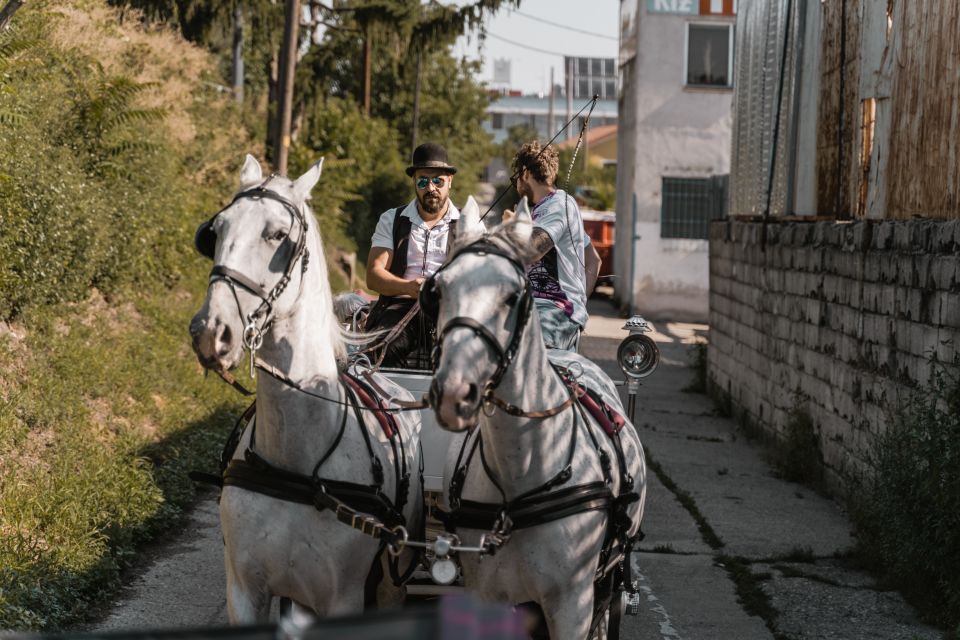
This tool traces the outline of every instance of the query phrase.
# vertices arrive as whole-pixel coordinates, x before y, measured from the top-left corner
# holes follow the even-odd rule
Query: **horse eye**
[[[520,294],[516,292],[509,294],[505,301],[508,306],[513,306],[518,302]]]
[[[287,231],[279,230],[269,235],[268,238],[270,240],[277,241],[281,241],[287,237]]]

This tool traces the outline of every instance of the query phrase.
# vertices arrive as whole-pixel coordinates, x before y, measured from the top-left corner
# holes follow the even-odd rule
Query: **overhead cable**
[[[586,30],[570,26],[555,22],[536,16],[525,13],[518,10],[513,10],[511,13],[545,24],[575,32],[594,37],[602,38],[615,41],[618,41],[618,37]]]

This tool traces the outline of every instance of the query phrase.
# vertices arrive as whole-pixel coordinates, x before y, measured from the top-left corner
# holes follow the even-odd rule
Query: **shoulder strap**
[[[394,275],[402,278],[406,270],[407,264],[407,252],[409,244],[409,238],[412,225],[410,218],[400,215],[406,207],[402,206],[395,209],[395,214],[393,228],[393,254],[391,264],[389,271]]]
[[[450,220],[449,226],[447,242],[446,249],[446,255],[448,258],[451,254],[452,247],[454,246],[457,235],[457,228],[458,217]]]

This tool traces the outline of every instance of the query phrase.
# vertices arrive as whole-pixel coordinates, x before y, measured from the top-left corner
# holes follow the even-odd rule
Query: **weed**
[[[727,571],[734,583],[739,602],[748,614],[757,616],[762,619],[775,638],[780,637],[775,624],[779,613],[772,605],[769,598],[760,585],[760,583],[773,577],[768,573],[752,573],[749,560],[739,557],[721,555],[716,558],[716,562]]]
[[[823,460],[820,440],[814,422],[798,398],[788,417],[783,440],[776,445],[775,463],[785,480],[816,486],[823,481]]]
[[[707,389],[708,357],[708,348],[706,342],[698,342],[690,346],[688,354],[690,362],[690,367],[693,371],[693,377],[690,383],[682,389],[682,391],[692,393],[706,393]]]
[[[694,519],[704,541],[713,549],[720,549],[725,545],[700,511],[691,495],[687,492],[679,488],[663,469],[652,457],[649,446],[645,446],[644,450],[648,467],[653,470],[656,476],[667,489],[673,493],[682,506],[689,512]]]
[[[960,373],[937,364],[928,387],[915,389],[896,410],[886,431],[878,436],[868,455],[870,474],[853,480],[853,514],[858,527],[860,550],[866,562],[879,569],[933,622],[952,628],[960,623]]]

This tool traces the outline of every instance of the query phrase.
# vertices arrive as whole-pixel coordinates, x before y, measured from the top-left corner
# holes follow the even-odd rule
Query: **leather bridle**
[[[523,283],[523,287],[511,307],[517,309],[517,319],[508,343],[504,348],[497,337],[484,325],[471,317],[457,316],[446,322],[439,330],[433,356],[434,369],[438,365],[445,339],[453,329],[464,328],[470,330],[491,349],[497,359],[497,368],[485,386],[481,398],[481,405],[496,407],[515,417],[545,418],[556,415],[572,405],[575,400],[573,393],[560,405],[551,409],[526,411],[497,397],[495,391],[518,353],[523,335],[533,310],[533,297],[531,285],[524,266],[518,259],[487,239],[482,238],[453,253],[449,260],[423,284],[420,294],[420,306],[427,313],[432,313],[435,320],[438,314],[439,298],[435,280],[438,274],[448,267],[461,255],[470,254],[481,256],[491,255],[505,259],[514,267]],[[431,391],[431,400],[435,405],[436,399]]]
[[[225,281],[231,289],[237,304],[238,310],[244,325],[242,337],[244,346],[250,351],[252,363],[255,352],[262,346],[263,339],[273,321],[273,305],[288,285],[298,262],[301,262],[301,281],[309,262],[309,252],[306,245],[308,227],[306,218],[302,210],[289,200],[274,191],[266,188],[272,176],[262,184],[237,194],[231,202],[213,217],[214,219],[242,199],[269,199],[280,203],[291,215],[291,233],[295,223],[299,223],[300,229],[292,254],[282,275],[269,291],[239,271],[220,264],[215,265],[211,271],[208,287],[218,281]],[[244,317],[236,290],[237,285],[259,298],[261,302],[255,310]],[[282,244],[277,250],[278,254],[283,248]]]

